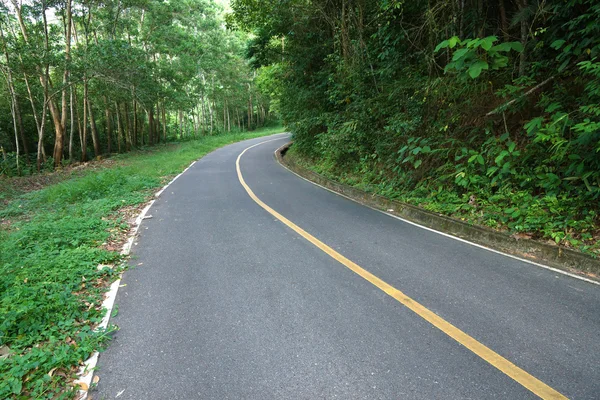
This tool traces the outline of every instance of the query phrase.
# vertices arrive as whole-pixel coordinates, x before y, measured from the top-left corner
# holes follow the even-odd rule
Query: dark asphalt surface
[[[167,189],[148,212],[154,217],[143,221],[131,263],[135,267],[126,272],[117,297],[118,315],[110,321],[121,328],[98,362],[99,389],[90,393],[93,399],[483,399],[528,399],[536,396],[292,231],[256,204],[239,183],[235,168],[236,157],[249,146],[275,137],[250,140],[225,147],[204,157]],[[343,255],[400,290],[540,380],[572,399],[600,399],[600,287],[463,243],[414,226],[352,202],[302,180],[276,163],[272,152],[288,140],[286,135],[254,148],[244,155],[240,164],[247,183],[261,200]]]

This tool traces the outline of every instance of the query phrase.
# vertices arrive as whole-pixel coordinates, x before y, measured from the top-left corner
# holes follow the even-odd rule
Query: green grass
[[[282,132],[281,126],[249,133],[207,137],[194,141],[160,146],[122,156],[116,156],[110,167],[92,170],[37,191],[19,194],[12,192],[3,198],[10,196],[11,200],[0,204],[0,220],[6,220],[0,229],[0,346],[10,350],[10,357],[0,358],[0,399],[41,398],[72,398],[74,390],[69,384],[74,378],[78,366],[94,351],[106,345],[110,331],[94,331],[93,327],[100,322],[104,313],[100,306],[107,284],[115,278],[121,268],[97,270],[99,264],[119,265],[122,260],[117,252],[103,249],[103,244],[129,228],[116,210],[146,202],[156,190],[196,159],[219,147],[241,140]]]

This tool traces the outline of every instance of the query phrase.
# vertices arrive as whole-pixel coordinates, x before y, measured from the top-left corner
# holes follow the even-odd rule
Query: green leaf
[[[484,165],[484,160],[482,156],[480,155],[478,155],[477,158],[478,163],[482,165]]]
[[[523,52],[524,48],[521,42],[509,42],[512,49],[520,53]]]
[[[450,40],[444,40],[437,45],[434,50],[434,53],[436,53],[441,49],[448,48],[450,44],[449,41]]]
[[[449,39],[448,40],[449,46],[450,48],[454,48],[456,45],[456,44],[460,42],[460,38],[459,40],[458,36],[454,36]]]
[[[561,48],[562,46],[566,41],[561,39],[557,40],[556,40],[549,46],[552,48],[557,50]]]
[[[495,163],[498,165],[500,165],[505,156],[509,154],[508,151],[504,150],[495,158]]]
[[[492,66],[491,64],[492,69],[497,70],[506,67],[508,64],[508,57],[504,56],[497,56],[492,59]]]
[[[510,51],[512,47],[510,43],[509,42],[505,42],[494,46],[490,49],[492,52],[506,52]]]
[[[489,69],[489,67],[488,63],[484,61],[480,60],[470,66],[468,70],[469,75],[474,79],[478,77],[481,73],[484,68],[485,70]]]
[[[480,45],[484,50],[489,51],[492,47],[494,42],[498,40],[499,39],[495,36],[489,36],[487,37],[482,39]]]
[[[422,160],[417,160],[414,164],[414,168],[416,169],[422,164]]]
[[[544,118],[542,117],[536,117],[531,120],[524,126],[527,132],[530,136],[536,133],[541,127],[544,120]]]
[[[454,53],[452,60],[455,61],[456,61],[466,56],[470,51],[471,50],[467,48],[463,48],[458,50]]]

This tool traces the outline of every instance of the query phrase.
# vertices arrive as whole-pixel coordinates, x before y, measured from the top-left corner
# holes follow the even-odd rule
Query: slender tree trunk
[[[69,81],[70,69],[71,27],[71,0],[66,0],[66,5],[65,16],[67,20],[65,24],[65,66],[63,76],[63,80],[60,121],[57,121],[57,116],[54,112],[52,116],[55,121],[55,137],[54,156],[55,167],[59,167],[63,156],[64,140],[67,117],[67,89]],[[45,7],[44,10],[44,20],[46,35],[47,38],[47,25],[45,13]]]
[[[118,131],[117,138],[117,144],[118,152],[120,153],[122,152],[122,148],[123,130],[121,120],[119,103],[115,102],[115,108],[117,123],[117,133]]]
[[[85,161],[86,154],[85,132],[86,134],[85,121],[83,125],[82,124],[81,115],[80,115],[77,97],[77,91],[75,90],[73,94],[74,96],[75,109],[77,118],[79,139],[80,144],[81,156],[80,160]],[[85,112],[86,108],[84,103],[83,107]],[[85,120],[85,114],[84,117]]]
[[[499,8],[501,27],[503,37],[505,41],[509,41],[508,22],[504,0],[499,0]]]
[[[158,145],[161,141],[160,126],[160,111],[159,104],[157,101],[156,107],[156,111],[154,119],[153,136],[154,134],[153,143]],[[154,108],[154,105],[152,105],[152,108]]]
[[[112,149],[112,133],[111,114],[108,100],[105,95],[104,97],[105,107],[105,120],[107,139],[107,153],[111,155]]]
[[[73,87],[69,87],[70,95],[70,124],[69,145],[68,149],[69,157],[69,161],[72,162],[73,156],[73,147],[74,125],[74,100]]]
[[[208,108],[209,106],[210,118],[210,135],[213,135],[214,125],[214,112],[209,98]]]
[[[25,154],[26,161],[28,164],[27,156],[29,152],[27,141],[25,136],[22,118],[19,104],[18,100],[18,96],[16,101],[15,104],[15,115],[17,119],[17,124],[19,133],[19,137],[21,141],[23,152],[24,156]],[[16,93],[15,91],[15,95],[16,97]]]
[[[147,112],[148,114],[148,144],[153,146],[154,142],[154,112],[153,105],[151,105]]]
[[[230,114],[229,103],[227,103],[227,118],[228,132],[231,132],[231,121]]]
[[[12,72],[9,63],[10,59],[3,30],[0,28],[0,37],[2,41],[4,53],[7,61],[7,65],[5,75],[6,80],[10,95],[11,101],[11,113],[13,121],[14,132],[15,136],[16,156],[17,173],[20,175],[20,158],[19,131],[19,124],[20,114],[18,110],[18,104],[16,92],[13,80]]]
[[[519,72],[519,77],[525,76],[526,59],[527,53],[526,48],[528,36],[528,19],[523,18],[520,24],[521,32],[520,31],[521,37],[521,43],[523,47],[523,51],[520,53]],[[528,7],[528,0],[517,0],[519,11],[523,11],[524,9]]]
[[[44,128],[46,109],[49,108],[51,112],[57,136],[61,136],[63,132],[57,110],[53,100],[48,98],[49,84],[49,65],[46,63],[45,71],[38,67],[36,67],[44,93],[43,110],[42,112],[43,116],[39,124],[38,135],[38,171],[40,167],[41,154],[46,162],[46,155],[42,143]],[[21,32],[26,43],[29,43],[27,31],[23,20],[21,2],[16,0],[10,0],[14,7]],[[46,2],[42,0],[42,12],[44,24],[45,53],[49,54],[49,39],[46,15]],[[26,78],[26,82],[32,106],[34,109],[30,88]],[[57,162],[55,156],[55,164]]]
[[[200,105],[201,111],[201,132],[203,136],[205,135],[205,131],[206,119],[204,94],[202,90],[201,95]]]
[[[130,123],[129,116],[128,104],[126,101],[124,104],[125,119],[125,123],[126,127],[125,128],[125,149],[126,151],[130,151],[132,147],[133,140],[132,139],[132,132],[131,128],[133,123]]]
[[[16,160],[17,174],[19,175],[21,174],[20,163],[20,148],[18,134],[18,130],[16,114],[16,97],[13,93],[11,100],[11,112],[12,112],[14,132],[16,149]]]
[[[133,104],[133,142],[136,147],[139,146],[138,137],[138,133],[137,135],[138,130],[137,109],[137,103],[134,99]],[[141,145],[143,145],[143,135],[141,139],[142,141]]]
[[[183,121],[183,114],[181,109],[179,109],[178,112],[178,133],[181,138],[185,137],[184,136]]]
[[[162,107],[162,122],[163,128],[163,141],[166,142],[167,140],[167,129],[165,104],[163,100]]]
[[[90,123],[92,139],[94,150],[94,154],[96,158],[100,157],[101,153],[97,127],[93,110],[93,106],[88,94],[87,102],[88,106],[88,111]]]

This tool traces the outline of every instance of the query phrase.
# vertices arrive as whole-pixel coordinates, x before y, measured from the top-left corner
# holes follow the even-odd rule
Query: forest
[[[269,118],[268,100],[255,84],[256,73],[243,58],[246,33],[227,30],[223,18],[226,5],[204,0],[163,1],[159,0],[50,0],[36,1],[6,0],[0,6],[0,70],[3,78],[0,84],[0,174],[12,176],[52,170],[71,163],[92,160],[111,153],[120,153],[174,139],[183,139],[226,132],[251,130],[264,125]]]
[[[132,222],[156,192],[196,159],[218,148],[237,141],[282,132],[279,120],[292,133],[293,145],[285,156],[329,178],[472,224],[504,232],[518,239],[532,239],[574,249],[596,258],[600,253],[600,3],[596,0],[230,0],[3,0],[0,4],[0,284],[0,398],[75,398],[83,387],[78,380],[85,359],[105,347],[119,327],[97,328],[106,311],[102,304],[107,288],[129,265],[121,247],[134,232]]]
[[[294,135],[293,153],[318,172],[338,180],[438,212],[523,237],[543,240],[597,254],[599,246],[598,222],[600,184],[600,3],[594,0],[547,1],[543,0],[381,0],[377,1],[355,0],[232,0],[233,15],[228,19],[229,25],[252,33],[247,53],[253,66],[259,69],[272,98],[272,103]]]

